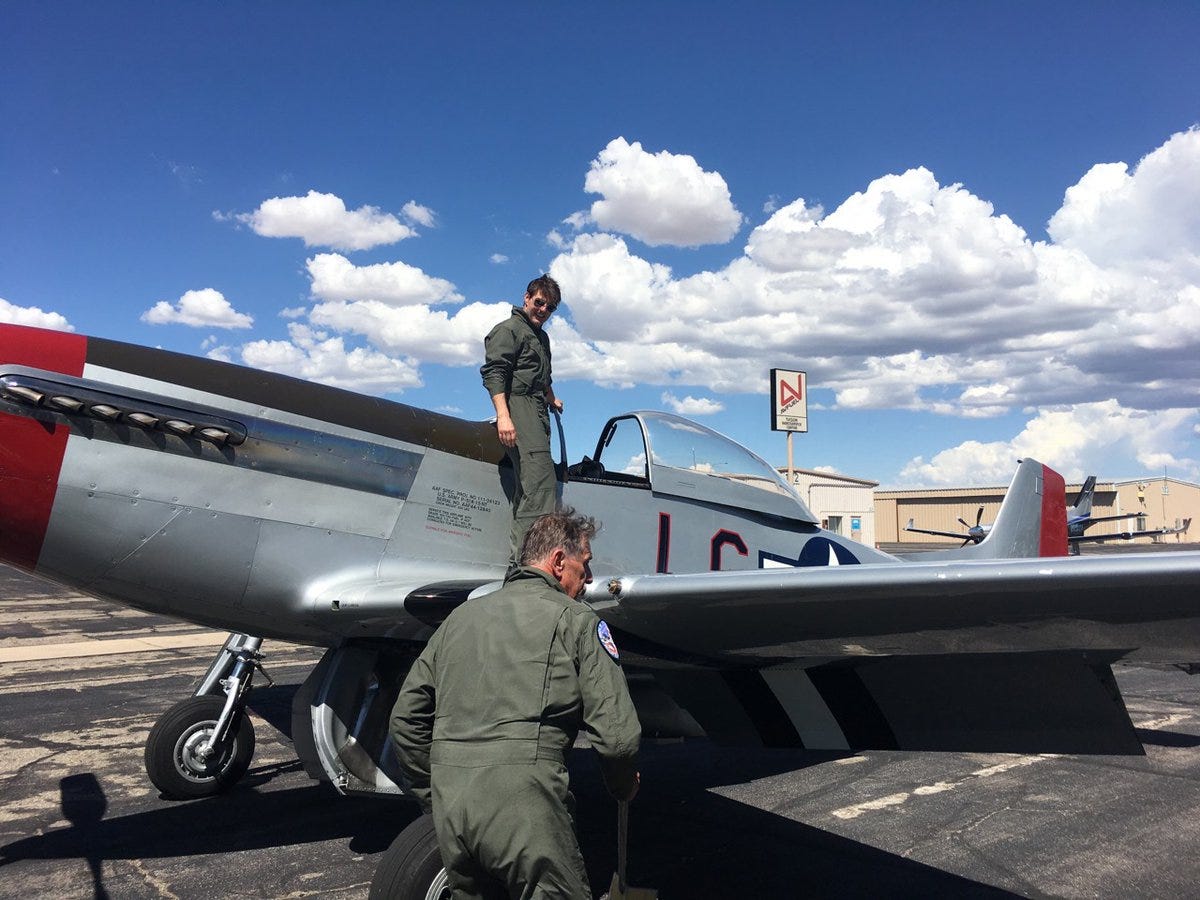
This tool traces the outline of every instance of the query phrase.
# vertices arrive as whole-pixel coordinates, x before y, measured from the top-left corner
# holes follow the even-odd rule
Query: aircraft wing
[[[1071,543],[1093,542],[1102,543],[1109,540],[1130,540],[1143,537],[1167,536],[1173,534],[1186,534],[1190,526],[1191,519],[1187,518],[1177,522],[1177,527],[1130,531],[1092,534],[1069,535],[1067,540]],[[1129,515],[1103,517],[1089,521],[1088,526],[1094,522],[1128,518]]]
[[[971,541],[976,540],[973,536],[966,533],[949,532],[919,528],[915,527],[910,520],[909,524],[905,526],[904,530],[908,532],[953,538],[966,541]]]
[[[1162,529],[1155,529],[1136,531],[1108,532],[1104,533],[1076,535],[1070,535],[1067,540],[1071,543],[1086,543],[1090,542],[1101,543],[1112,540],[1131,540],[1144,537],[1166,536],[1172,534],[1177,533],[1179,529],[1160,528]]]
[[[1087,516],[1080,522],[1071,524],[1082,524],[1085,528],[1093,524],[1101,522],[1122,520],[1123,519],[1135,518],[1139,515],[1136,513],[1125,513],[1102,516]]]
[[[1110,656],[1183,663],[1200,660],[1200,551],[1022,559],[860,565],[627,577],[592,585],[586,598],[641,657],[763,665],[792,660],[810,664],[865,656],[1050,651],[1101,651]]]

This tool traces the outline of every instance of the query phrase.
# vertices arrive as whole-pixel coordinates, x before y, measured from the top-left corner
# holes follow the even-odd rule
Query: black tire
[[[447,884],[431,816],[424,814],[404,828],[382,855],[370,887],[369,900],[449,900],[451,893]]]
[[[144,756],[146,771],[152,782],[167,799],[193,799],[215,795],[229,788],[247,772],[256,745],[253,727],[244,713],[236,713],[225,742],[207,759],[202,759],[194,752],[213,732],[224,705],[225,697],[208,695],[188,698],[174,705],[158,719],[147,739]]]

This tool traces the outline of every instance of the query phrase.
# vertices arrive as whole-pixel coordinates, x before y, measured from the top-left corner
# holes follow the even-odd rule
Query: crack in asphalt
[[[171,891],[164,879],[155,877],[153,873],[147,869],[142,860],[135,858],[130,858],[123,861],[130,867],[143,883],[155,891],[156,895],[167,900],[181,900],[180,896]]]

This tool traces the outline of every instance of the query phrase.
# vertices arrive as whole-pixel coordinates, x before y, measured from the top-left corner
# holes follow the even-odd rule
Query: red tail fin
[[[1061,475],[1035,459],[1025,458],[1020,463],[992,526],[982,543],[950,551],[933,551],[943,558],[980,559],[1026,558],[1066,555],[1068,550],[1065,484]]]
[[[1068,552],[1066,507],[1065,502],[1065,482],[1062,475],[1042,464],[1042,503],[1040,527],[1039,557],[1066,556]]]

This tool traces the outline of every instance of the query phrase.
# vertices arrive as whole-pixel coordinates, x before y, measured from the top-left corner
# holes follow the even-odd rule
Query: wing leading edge
[[[592,587],[587,598],[610,624],[664,653],[751,665],[793,661],[809,664],[880,655],[955,654],[1101,650],[1118,658],[1181,663],[1200,660],[1200,551],[1079,557],[888,564],[629,577]]]

